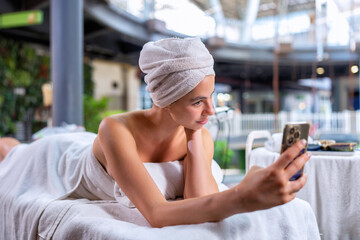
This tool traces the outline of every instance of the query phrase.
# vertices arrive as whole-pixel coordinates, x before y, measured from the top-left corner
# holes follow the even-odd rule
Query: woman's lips
[[[204,119],[206,120],[198,121],[196,122],[203,125],[205,125],[208,121],[208,119]]]

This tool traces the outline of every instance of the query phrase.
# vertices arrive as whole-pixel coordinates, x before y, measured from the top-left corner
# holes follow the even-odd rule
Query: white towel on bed
[[[83,169],[83,160],[89,156],[83,154],[92,145],[89,145],[94,139],[96,135],[89,133],[70,133],[66,134],[59,134],[43,138],[30,144],[22,144],[12,149],[0,165],[0,239],[35,239],[39,219],[46,206],[56,199],[65,197],[74,190],[80,182]]]
[[[299,199],[296,199],[284,205],[266,210],[234,215],[219,222],[172,226],[160,228],[151,228],[149,224],[146,220],[136,208],[128,208],[114,201],[90,201],[83,199],[75,200],[61,200],[52,202],[50,206],[46,209],[41,219],[39,227],[39,233],[40,239],[62,240],[66,239],[87,240],[113,240],[122,239],[141,240],[145,239],[150,240],[166,239],[179,240],[197,240],[201,239],[222,240],[277,240],[281,239],[288,240],[320,240],[320,238],[315,217],[308,203]]]

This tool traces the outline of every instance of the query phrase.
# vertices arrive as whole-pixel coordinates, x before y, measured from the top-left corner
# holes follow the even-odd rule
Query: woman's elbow
[[[149,222],[152,228],[161,228],[167,226],[165,223],[157,220],[153,220],[149,221]]]
[[[150,213],[146,217],[147,220],[151,226],[151,227],[156,228],[160,228],[171,225],[166,219],[166,213],[164,213],[164,206],[157,206],[159,207],[154,207]]]

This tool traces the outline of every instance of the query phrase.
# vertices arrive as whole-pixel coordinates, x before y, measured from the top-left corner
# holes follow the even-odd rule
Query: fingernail
[[[307,151],[307,156],[310,158],[312,155],[312,153],[308,152]]]
[[[303,145],[304,146],[305,146],[307,141],[305,140],[307,139],[302,139],[301,142]]]

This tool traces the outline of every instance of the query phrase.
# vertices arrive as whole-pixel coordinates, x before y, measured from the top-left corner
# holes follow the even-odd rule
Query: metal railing
[[[276,115],[271,113],[257,114],[246,114],[234,113],[230,114],[226,117],[222,116],[218,123],[228,126],[224,127],[220,127],[219,135],[225,135],[230,134],[231,137],[244,136],[255,130],[267,130],[273,133],[276,132],[281,132],[284,125],[288,122],[292,122],[303,121],[311,123],[311,131],[316,134],[327,133],[345,133],[360,134],[360,110],[356,111],[351,111],[347,110],[342,112],[324,113],[299,113],[281,112]],[[214,115],[210,124],[215,124],[217,121]]]

